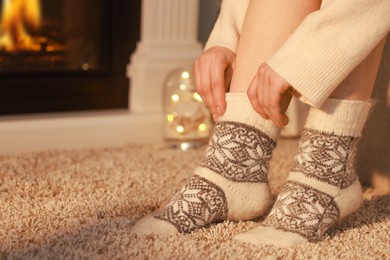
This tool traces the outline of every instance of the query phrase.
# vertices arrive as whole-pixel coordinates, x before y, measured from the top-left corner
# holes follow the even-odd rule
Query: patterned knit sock
[[[268,184],[267,175],[269,162],[275,143],[280,131],[271,121],[262,119],[253,109],[245,93],[228,93],[226,97],[227,109],[225,113],[216,124],[205,155],[200,167],[195,170],[194,174],[187,182],[180,192],[176,194],[167,206],[143,218],[132,228],[132,232],[146,234],[163,234],[188,233],[212,223],[227,220],[237,221],[254,219],[267,213],[273,201]]]
[[[362,191],[354,169],[354,162],[357,142],[360,136],[370,108],[370,102],[328,99],[320,110],[311,109],[302,135],[298,152],[295,158],[295,162],[287,181],[279,195],[270,213],[260,226],[247,232],[233,237],[238,240],[255,244],[268,244],[285,247],[308,242],[314,242],[320,240],[323,235],[334,223],[352,213],[360,207],[362,200]]]

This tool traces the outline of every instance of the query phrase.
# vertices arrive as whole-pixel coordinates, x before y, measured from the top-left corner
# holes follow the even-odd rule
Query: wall
[[[200,0],[199,15],[199,23],[198,40],[204,44],[207,40],[209,35],[216,20],[219,12],[220,5],[220,1],[214,0]]]

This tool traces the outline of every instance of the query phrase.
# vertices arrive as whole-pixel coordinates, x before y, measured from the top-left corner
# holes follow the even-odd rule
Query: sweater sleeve
[[[320,107],[327,98],[348,75],[375,47],[387,34],[390,28],[390,0],[355,0],[351,1],[337,0],[329,0],[323,3],[321,9],[308,15],[296,30],[282,46],[266,63],[292,85],[295,90],[301,94],[306,101],[316,107]]]
[[[206,50],[214,46],[220,46],[225,47],[235,52],[237,48],[241,32],[242,26],[246,11],[248,6],[249,0],[223,0],[221,6],[220,13],[206,44],[205,49]]]

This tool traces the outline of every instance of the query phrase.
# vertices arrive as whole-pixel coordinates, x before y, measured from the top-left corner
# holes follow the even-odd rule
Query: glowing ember
[[[1,21],[0,24],[0,50],[12,52],[20,50],[39,51],[41,47],[39,43],[34,42],[28,31],[40,29],[41,18],[40,0],[3,0]]]

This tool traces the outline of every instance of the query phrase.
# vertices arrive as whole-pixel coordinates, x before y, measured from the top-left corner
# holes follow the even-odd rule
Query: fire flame
[[[0,50],[12,52],[19,50],[31,50],[38,51],[40,47],[39,45],[34,43],[32,38],[27,29],[38,30],[41,24],[41,15],[40,0],[3,0],[1,21],[0,24]]]

